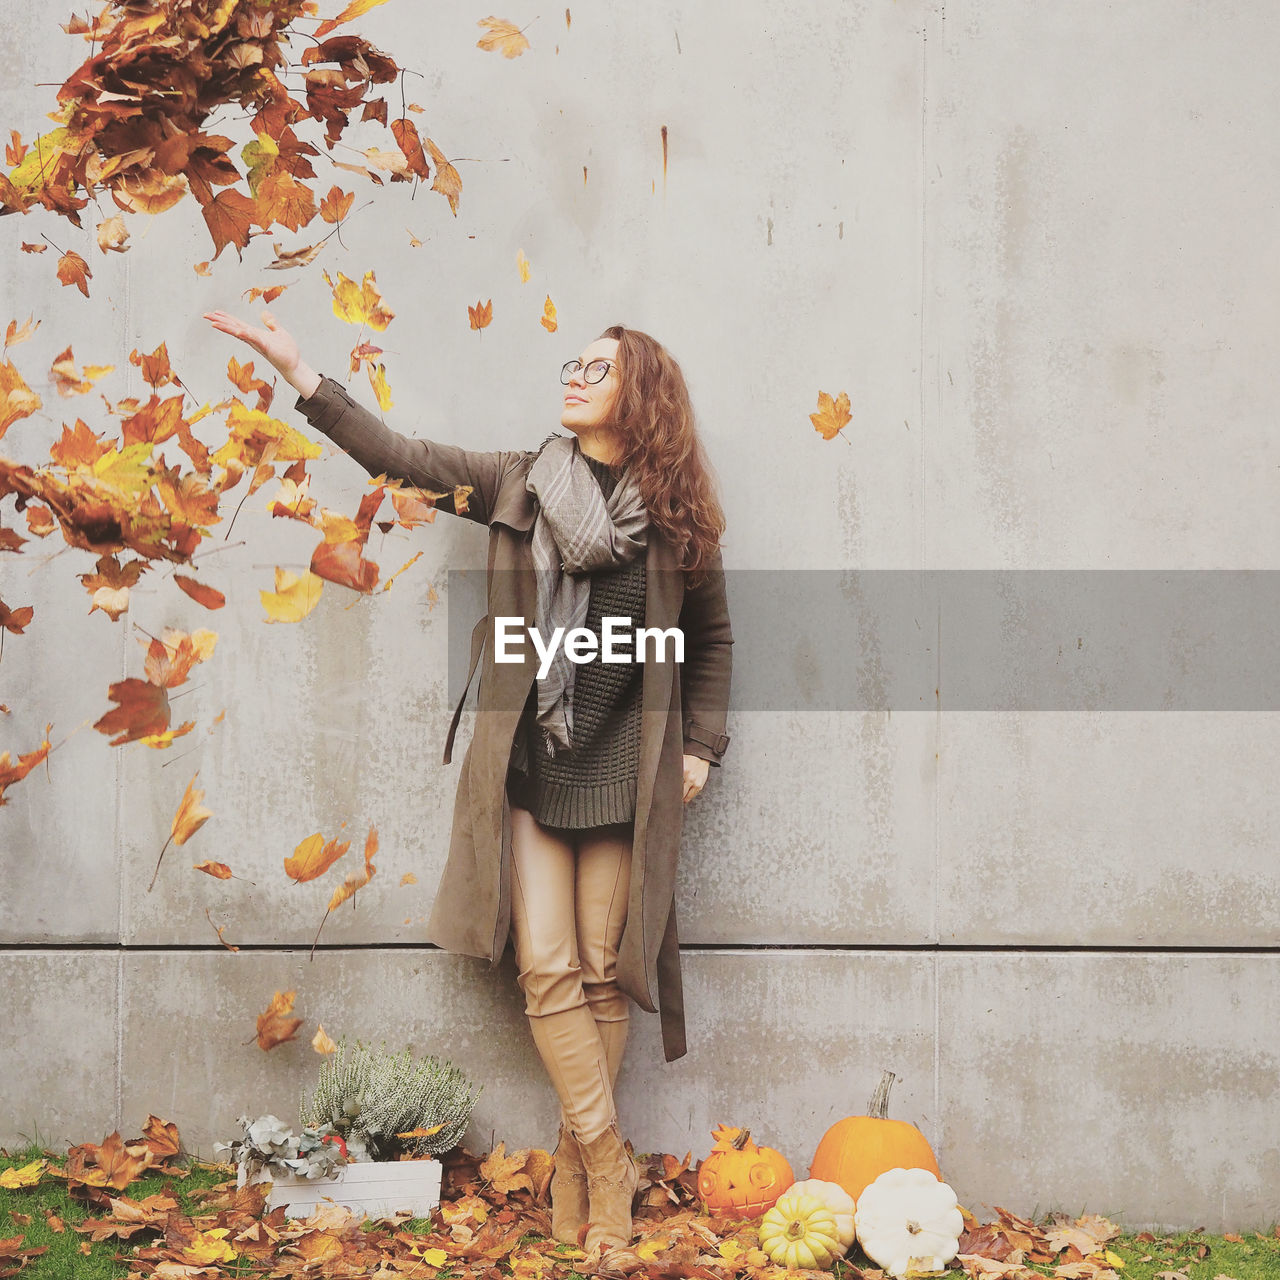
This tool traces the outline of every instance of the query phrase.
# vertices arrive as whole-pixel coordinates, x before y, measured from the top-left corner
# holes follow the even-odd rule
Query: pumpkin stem
[[[892,1071],[885,1069],[868,1106],[866,1114],[870,1117],[882,1119],[886,1119],[889,1093],[896,1076]]]
[[[742,1151],[750,1136],[750,1129],[744,1128],[739,1131],[737,1136],[731,1140],[731,1145],[734,1150]]]

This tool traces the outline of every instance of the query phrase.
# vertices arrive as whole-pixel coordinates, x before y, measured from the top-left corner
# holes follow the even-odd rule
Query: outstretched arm
[[[204,313],[214,328],[236,337],[264,356],[299,394],[295,408],[371,474],[401,479],[420,488],[451,494],[437,502],[438,509],[487,524],[504,474],[522,456],[520,451],[475,451],[407,436],[386,426],[381,419],[354,400],[338,382],[320,375],[301,359],[298,344],[267,310],[262,311],[263,328],[253,326],[223,311]],[[463,510],[455,510],[452,492],[461,485],[472,489]]]

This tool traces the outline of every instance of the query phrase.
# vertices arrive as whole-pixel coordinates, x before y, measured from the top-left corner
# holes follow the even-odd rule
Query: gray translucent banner
[[[734,639],[731,708],[738,711],[850,710],[1183,710],[1270,711],[1280,709],[1280,571],[1254,570],[728,570],[724,583]],[[483,572],[449,572],[449,694],[460,694],[470,658],[472,625],[486,612]],[[693,656],[695,636],[686,633],[686,662]]]

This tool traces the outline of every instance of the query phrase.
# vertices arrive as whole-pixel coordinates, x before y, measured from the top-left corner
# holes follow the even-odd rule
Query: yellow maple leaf
[[[412,1246],[410,1252],[412,1256],[420,1258],[429,1266],[438,1268],[443,1267],[449,1257],[445,1250],[433,1247],[419,1250],[417,1246]]]
[[[556,309],[548,294],[544,304],[544,313],[540,320],[541,325],[550,333],[556,332],[558,325]]]
[[[183,1252],[183,1262],[200,1266],[207,1266],[215,1263],[231,1261],[238,1255],[225,1238],[229,1233],[229,1228],[214,1228],[203,1232],[197,1231],[189,1244]]]
[[[41,1174],[46,1163],[44,1159],[39,1159],[27,1165],[8,1169],[0,1173],[0,1187],[7,1189],[15,1189],[28,1186],[32,1186],[39,1182]]]
[[[386,378],[385,365],[380,363],[375,368],[371,361],[366,367],[370,382],[381,410],[386,411],[393,406],[390,390]]]
[[[483,50],[500,52],[508,59],[517,57],[531,46],[521,30],[509,21],[490,16],[479,20],[477,24],[487,29],[486,33],[477,42],[477,47]]]
[[[636,1247],[635,1254],[645,1262],[653,1262],[658,1254],[666,1250],[669,1244],[668,1240],[662,1237],[651,1236]]]
[[[318,1053],[324,1055],[334,1053],[338,1046],[325,1031],[321,1023],[311,1042],[312,1048]]]
[[[529,280],[531,272],[531,265],[522,248],[517,253],[517,265],[520,281],[523,283]]]
[[[261,601],[268,614],[267,622],[298,622],[317,606],[323,587],[323,580],[309,571],[299,576],[277,567],[275,571],[275,592],[260,590]]]
[[[348,323],[367,326],[384,331],[394,314],[385,304],[375,286],[375,276],[372,270],[367,271],[359,285],[339,271],[336,285],[326,270],[321,274],[333,293],[333,311],[336,316]]]
[[[818,397],[818,411],[809,415],[813,426],[824,438],[829,440],[838,434],[851,420],[850,399],[847,393],[842,392],[833,400],[830,394],[820,391]]]

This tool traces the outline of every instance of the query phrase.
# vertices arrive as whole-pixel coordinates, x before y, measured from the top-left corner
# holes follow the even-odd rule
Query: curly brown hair
[[[685,379],[678,363],[663,346],[647,333],[613,324],[599,336],[618,340],[618,371],[620,382],[614,412],[623,447],[615,466],[631,466],[651,522],[676,549],[678,560],[693,586],[701,580],[725,530],[725,516],[718,497],[716,479],[696,429],[695,418]]]

